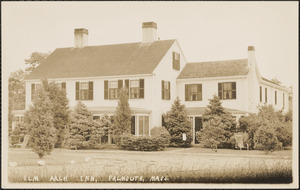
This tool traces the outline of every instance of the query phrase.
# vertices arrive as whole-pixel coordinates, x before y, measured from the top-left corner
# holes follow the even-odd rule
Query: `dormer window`
[[[174,70],[178,70],[179,72],[180,68],[180,54],[175,52],[173,52],[173,68]]]

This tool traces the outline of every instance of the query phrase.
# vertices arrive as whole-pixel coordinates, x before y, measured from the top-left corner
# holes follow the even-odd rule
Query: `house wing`
[[[214,61],[212,62],[205,62],[187,63],[186,65],[178,77],[178,79],[195,78],[219,77],[230,76],[234,76],[245,75],[249,72],[247,59],[240,59],[238,60]]]
[[[32,79],[55,78],[68,78],[87,77],[110,76],[126,75],[147,74],[151,74],[156,67],[175,41],[176,40],[165,40],[161,41],[157,41],[150,43],[134,43],[110,45],[98,46],[89,46],[81,48],[58,48],[42,63],[29,75],[24,79],[28,80]]]

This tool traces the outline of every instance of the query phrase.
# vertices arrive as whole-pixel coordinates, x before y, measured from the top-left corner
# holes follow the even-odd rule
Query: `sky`
[[[28,59],[33,52],[52,52],[57,48],[74,46],[74,28],[86,28],[89,32],[88,40],[89,45],[99,45],[138,42],[142,41],[142,22],[153,21],[157,23],[157,33],[160,40],[177,39],[188,62],[195,62],[238,59],[247,58],[247,46],[255,46],[256,58],[261,75],[269,79],[276,78],[287,86],[298,86],[298,2],[188,2],[1,2],[2,6],[2,72],[8,76],[11,72],[25,68],[24,59]]]

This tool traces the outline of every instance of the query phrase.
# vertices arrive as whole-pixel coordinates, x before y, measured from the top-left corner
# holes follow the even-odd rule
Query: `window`
[[[267,103],[267,88],[265,88],[265,103]]]
[[[179,72],[180,68],[180,54],[175,52],[173,52],[173,69],[178,70]]]
[[[224,100],[227,99],[236,99],[236,82],[228,82],[224,83],[218,83],[218,94],[219,98]]]
[[[93,100],[93,82],[91,81],[89,82],[76,82],[76,100]]]
[[[37,84],[33,83],[31,85],[31,101],[33,101],[36,90],[40,88],[41,86],[41,84]]]
[[[162,99],[165,100],[170,100],[170,82],[168,81],[163,81],[162,79],[162,85],[161,83],[162,87],[162,93],[161,91],[162,95]]]
[[[139,116],[139,136],[148,136],[149,134],[149,116]]]
[[[58,88],[61,89],[62,89],[66,90],[66,82],[61,82],[59,83],[55,83]]]
[[[130,99],[135,99],[144,98],[144,79],[141,79],[137,80],[130,80]]]
[[[202,101],[202,84],[186,84],[185,87],[185,100],[188,101]]]
[[[262,87],[260,85],[260,102],[262,102]]]
[[[275,91],[275,105],[277,105],[277,91]]]
[[[118,99],[118,81],[110,81],[109,84],[109,99]]]

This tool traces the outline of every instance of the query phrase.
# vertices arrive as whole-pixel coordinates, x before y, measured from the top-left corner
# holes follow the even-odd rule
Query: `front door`
[[[194,130],[195,134],[194,133],[195,136],[196,138],[196,132],[200,131],[202,128],[202,118],[200,117],[195,117],[195,132]],[[195,144],[199,144],[199,143],[195,137]]]

